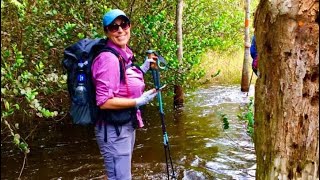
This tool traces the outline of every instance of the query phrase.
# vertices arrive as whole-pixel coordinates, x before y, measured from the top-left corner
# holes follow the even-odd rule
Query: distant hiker
[[[256,41],[255,36],[253,36],[250,49],[250,53],[253,60],[252,63],[252,69],[257,76],[258,74],[258,69],[257,71],[258,61],[258,54],[256,45]]]
[[[150,69],[150,62],[156,62],[151,59],[147,59],[140,67],[133,65],[135,60],[132,51],[127,45],[129,41],[130,37],[131,24],[129,19],[124,12],[118,9],[112,9],[103,16],[103,27],[107,40],[106,45],[116,51],[120,55],[117,57],[113,52],[101,52],[94,60],[91,68],[93,81],[96,89],[96,103],[102,111],[99,113],[95,127],[96,139],[103,157],[106,174],[108,180],[127,180],[132,179],[131,172],[131,165],[132,153],[134,148],[135,138],[135,128],[143,126],[141,115],[139,107],[148,103],[155,97],[157,93],[155,89],[144,92],[145,85],[144,80],[144,74]],[[155,56],[151,58],[158,59]],[[116,121],[124,121],[119,123]]]

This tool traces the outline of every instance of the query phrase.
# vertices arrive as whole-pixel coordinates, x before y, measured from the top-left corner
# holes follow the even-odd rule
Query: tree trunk
[[[319,91],[319,26],[318,22],[319,4],[319,0],[281,0],[275,1],[265,0],[261,0],[256,12],[255,19],[255,26],[257,47],[259,54],[259,64],[258,69],[261,74],[256,82],[255,103],[255,128],[254,137],[257,162],[256,179],[319,179],[319,173]]]
[[[183,41],[182,34],[183,36],[182,29],[182,23],[183,5],[183,0],[178,0],[177,6],[176,19],[176,25],[177,37],[176,41],[178,45],[177,53],[177,57],[180,65],[181,64],[183,63]],[[174,105],[175,107],[179,107],[183,106],[184,100],[183,88],[182,87],[180,84],[176,83],[174,86]],[[178,72],[181,72],[179,68]]]
[[[250,54],[250,41],[249,28],[250,10],[250,0],[246,0],[245,9],[245,49],[243,65],[242,72],[241,87],[241,91],[244,92],[248,92],[249,90],[249,71],[248,67]]]

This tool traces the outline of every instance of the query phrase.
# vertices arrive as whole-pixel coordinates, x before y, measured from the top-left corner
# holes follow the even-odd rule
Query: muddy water
[[[222,179],[255,179],[255,157],[253,144],[250,137],[246,133],[243,122],[237,120],[237,115],[240,111],[240,106],[244,105],[249,101],[246,93],[241,93],[239,86],[210,86],[186,95],[185,107],[180,111],[172,111],[171,103],[168,99],[164,105],[166,126],[169,137],[170,148],[176,174],[179,179],[187,180]],[[28,142],[32,152],[28,155],[21,179],[101,179],[104,173],[103,162],[96,143],[92,128],[76,127],[63,122],[56,124],[49,124],[37,128]],[[132,166],[133,179],[167,179],[164,148],[162,141],[162,134],[159,113],[156,106],[150,106],[144,110],[145,128],[138,130]],[[9,144],[2,140],[1,155],[1,179],[18,179],[23,162],[23,156],[14,150],[8,151]],[[223,130],[221,121],[218,113],[226,114],[229,120],[230,126],[229,130]],[[253,87],[250,87],[249,98],[253,93]]]

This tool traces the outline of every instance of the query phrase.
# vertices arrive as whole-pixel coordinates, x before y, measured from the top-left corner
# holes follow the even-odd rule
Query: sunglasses
[[[122,21],[120,25],[119,25],[115,23],[108,26],[107,25],[107,29],[111,32],[115,32],[119,30],[119,26],[120,27],[124,30],[127,30],[130,26],[130,22],[128,21]]]

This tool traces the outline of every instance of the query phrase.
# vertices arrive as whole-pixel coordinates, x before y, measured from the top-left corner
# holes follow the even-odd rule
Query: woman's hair
[[[105,33],[109,32],[108,31],[107,26],[104,26],[103,28]]]

